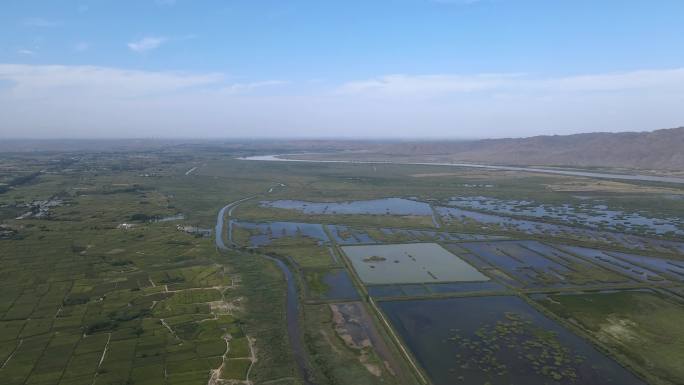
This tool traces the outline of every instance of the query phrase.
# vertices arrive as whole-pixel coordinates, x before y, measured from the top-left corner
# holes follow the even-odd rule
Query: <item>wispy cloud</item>
[[[20,49],[16,52],[22,55],[29,56],[33,56],[37,53],[35,51],[27,49]]]
[[[498,88],[516,81],[522,76],[518,74],[495,74],[461,75],[438,74],[434,75],[415,75],[393,74],[365,80],[353,81],[341,85],[336,91],[341,94],[363,94],[381,96],[427,96],[441,94],[470,92],[490,90]]]
[[[222,88],[222,92],[223,91],[230,94],[237,94],[241,93],[255,90],[267,87],[271,87],[284,85],[289,84],[289,82],[280,80],[268,80],[266,81],[262,81],[246,83],[236,83]]]
[[[61,25],[61,22],[50,20],[40,17],[31,17],[23,20],[22,25],[29,27],[36,27],[43,28],[56,27]]]
[[[461,5],[470,5],[486,1],[484,0],[429,0],[430,2],[440,4]]]
[[[491,74],[457,75],[446,74],[434,75],[388,75],[370,79],[347,82],[336,89],[336,93],[384,97],[432,97],[481,92],[514,94],[529,93],[540,94],[552,92],[597,92],[620,91],[639,89],[678,90],[684,92],[684,68],[679,69],[651,70],[556,77],[540,77],[523,74]]]
[[[135,52],[140,53],[145,52],[159,48],[162,44],[166,42],[168,39],[164,37],[144,37],[142,39],[128,43],[127,45],[129,49]]]
[[[218,95],[239,95],[265,88],[290,84],[286,80],[269,80],[235,83],[229,82],[223,73],[192,73],[128,70],[108,67],[86,66],[0,64],[0,79],[13,83],[15,95],[25,97],[49,94],[53,92],[63,92],[68,89],[77,94],[98,94],[130,99],[155,96],[161,93],[172,93],[176,91],[191,91],[200,90]]]
[[[153,72],[91,66],[28,65],[14,64],[0,64],[0,79],[8,81],[16,85],[11,89],[15,96],[20,97],[46,96],[51,94],[63,92],[66,88],[75,95],[98,95],[122,98],[137,98],[196,87],[211,85],[221,85],[224,80],[224,75],[216,73],[198,74],[175,72]]]
[[[144,71],[88,66],[59,66],[0,64],[0,117],[0,136],[283,136],[289,134],[303,136],[426,136],[488,137],[591,131],[638,130],[679,126],[684,120],[684,68],[547,77],[524,74],[463,74],[390,75],[335,84],[328,82],[312,87],[299,83],[288,85],[284,80],[261,80],[234,82],[225,74]]]
[[[90,44],[86,42],[79,42],[75,44],[74,43],[73,50],[76,52],[82,52],[86,51],[90,48]]]

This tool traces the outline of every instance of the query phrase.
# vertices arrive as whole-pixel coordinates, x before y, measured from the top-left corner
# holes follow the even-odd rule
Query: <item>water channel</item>
[[[286,299],[286,321],[288,336],[293,353],[294,358],[302,378],[305,385],[314,385],[311,378],[311,374],[302,341],[301,328],[299,324],[299,302],[295,280],[292,273],[285,263],[278,259],[267,256],[265,258],[272,260],[284,274],[287,286]],[[223,207],[218,213],[215,231],[215,244],[218,250],[230,250],[225,244],[223,238],[223,230],[226,218],[225,217],[227,210],[229,215],[236,206],[245,201],[253,198],[256,196],[250,196],[231,203]]]

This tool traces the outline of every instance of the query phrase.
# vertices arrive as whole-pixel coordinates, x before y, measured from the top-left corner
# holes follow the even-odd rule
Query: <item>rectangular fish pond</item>
[[[569,253],[588,259],[597,264],[619,272],[625,275],[640,281],[660,282],[666,279],[655,271],[663,271],[668,269],[664,266],[658,266],[659,263],[665,265],[663,260],[654,259],[649,263],[644,263],[639,257],[623,253],[600,250],[576,246],[559,246],[560,249]],[[647,265],[649,268],[642,267],[639,262],[644,265]],[[673,265],[672,269],[676,268],[679,266]],[[643,257],[642,259],[649,259],[649,257]]]
[[[568,253],[536,241],[520,240],[516,241],[480,242],[459,243],[454,250],[463,250],[504,271],[508,276],[513,278],[521,285],[525,287],[563,287],[580,286],[590,284],[604,284],[629,282],[627,278],[609,269],[595,265]]]
[[[354,268],[361,280],[366,284],[422,283],[456,282],[473,281],[486,281],[490,279],[469,264],[435,243],[411,243],[405,244],[370,245],[346,246],[342,247],[343,251],[351,261]]]
[[[473,281],[471,282],[455,282],[427,284],[405,284],[377,285],[367,286],[368,293],[375,298],[401,297],[414,296],[424,296],[450,294],[504,292],[508,289],[501,284],[493,281]]]
[[[607,385],[640,385],[645,383],[613,360],[604,355],[587,342],[538,312],[523,300],[513,296],[491,296],[442,299],[384,301],[378,302],[380,308],[386,314],[394,328],[434,385],[475,384],[505,385],[514,384],[535,385],[558,384]]]

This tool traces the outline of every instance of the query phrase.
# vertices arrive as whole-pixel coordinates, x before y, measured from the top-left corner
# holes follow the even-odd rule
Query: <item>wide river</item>
[[[684,178],[662,176],[619,174],[593,172],[570,170],[552,169],[528,167],[505,166],[464,163],[415,162],[368,161],[342,160],[321,160],[299,159],[282,158],[282,156],[294,156],[297,154],[284,154],[280,155],[266,155],[237,158],[241,160],[262,161],[295,162],[320,163],[342,163],[365,164],[387,164],[410,165],[440,166],[463,167],[500,170],[517,171],[565,175],[607,179],[658,182],[665,183],[684,184]]]

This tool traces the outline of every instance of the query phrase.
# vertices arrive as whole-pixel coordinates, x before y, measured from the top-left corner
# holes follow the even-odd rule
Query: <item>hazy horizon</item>
[[[72,141],[143,141],[196,142],[219,141],[242,143],[246,142],[299,141],[319,141],[324,142],[329,141],[352,142],[416,142],[451,141],[455,142],[466,141],[477,141],[491,139],[520,139],[536,137],[546,137],[588,134],[625,134],[652,133],[658,131],[683,128],[684,124],[677,127],[658,128],[641,130],[601,131],[590,131],[564,134],[550,133],[544,133],[526,136],[520,135],[496,136],[498,137],[484,136],[478,137],[434,136],[404,136],[400,137],[388,135],[384,136],[284,136],[162,136],[103,136],[99,137],[93,136],[46,136],[42,137],[18,136],[10,136],[2,138],[10,141],[63,141],[67,142]]]
[[[280,2],[153,0],[108,2],[85,0],[68,4],[32,0],[7,4],[0,16],[0,138],[35,139],[104,138],[255,139],[283,138],[302,139],[475,139],[600,132],[647,131],[684,125],[684,51],[680,50],[684,27],[677,18],[684,13],[684,3],[672,0],[659,2],[657,8],[641,1],[569,2],[482,0],[417,0],[329,3],[306,1]]]

